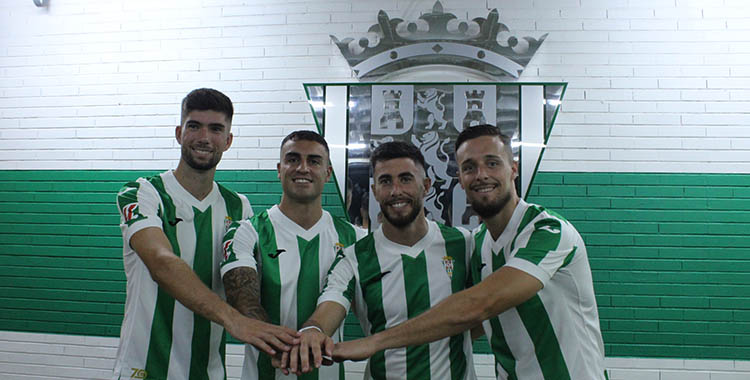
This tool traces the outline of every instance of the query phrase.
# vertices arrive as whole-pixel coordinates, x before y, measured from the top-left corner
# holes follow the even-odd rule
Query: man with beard
[[[338,257],[328,276],[327,283],[318,301],[318,308],[303,326],[298,358],[292,355],[290,368],[294,371],[306,372],[321,365],[321,352],[331,353],[334,345],[329,337],[345,318],[348,309],[352,306],[365,334],[370,335],[402,322],[430,308],[448,296],[463,289],[469,278],[468,268],[471,249],[471,239],[468,231],[445,226],[425,218],[423,201],[430,188],[430,180],[426,177],[424,157],[414,145],[402,142],[386,142],[375,148],[370,159],[374,182],[371,188],[383,214],[382,224],[379,228],[347,249]],[[472,340],[469,332],[458,331],[452,336],[430,344],[377,352],[367,364],[365,379],[475,379],[472,351]]]
[[[113,378],[174,379],[225,379],[225,329],[236,338],[257,346],[270,354],[289,349],[298,342],[296,331],[259,321],[252,304],[258,302],[252,286],[227,295],[231,299],[251,300],[238,306],[239,311],[222,300],[223,286],[218,268],[222,257],[222,239],[227,225],[233,220],[240,220],[253,214],[247,198],[213,182],[216,166],[232,142],[231,125],[233,107],[229,98],[219,91],[204,88],[192,91],[182,100],[181,123],[175,130],[176,141],[181,145],[181,156],[177,169],[128,183],[118,192],[117,201],[121,216],[124,267],[127,280],[125,312]],[[237,282],[258,283],[255,271],[248,269],[232,273],[234,278],[224,278],[224,284]]]
[[[283,193],[279,204],[247,220],[232,223],[224,238],[225,258],[221,265],[221,272],[225,279],[239,269],[259,267],[261,272],[261,301],[270,322],[298,330],[316,308],[316,301],[332,263],[340,251],[365,235],[366,231],[355,227],[343,219],[331,215],[322,208],[322,191],[332,174],[328,145],[324,138],[314,131],[294,131],[283,139],[280,150],[280,161],[276,166]],[[272,367],[271,358],[248,345],[245,350],[245,358],[242,375],[243,380],[271,380],[285,378],[281,372]],[[306,379],[343,379],[343,365],[335,364],[315,371],[305,376]],[[227,284],[227,295],[232,291],[249,285],[242,283]],[[340,335],[338,331],[334,335],[338,342]]]
[[[383,332],[360,340],[337,344],[333,354],[335,359],[363,360],[381,350],[422,344],[461,332],[482,322],[495,357],[497,379],[539,380],[604,379],[603,346],[591,274],[584,243],[576,229],[561,216],[540,206],[527,203],[517,196],[514,185],[518,165],[513,159],[510,139],[493,126],[481,125],[463,130],[456,141],[456,156],[459,167],[459,179],[474,210],[483,218],[484,224],[474,231],[475,247],[471,261],[471,271],[475,286],[451,296],[427,312]]]

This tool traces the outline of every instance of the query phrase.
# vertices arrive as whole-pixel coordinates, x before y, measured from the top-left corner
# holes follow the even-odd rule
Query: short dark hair
[[[301,140],[310,141],[316,142],[322,145],[325,149],[327,154],[330,156],[330,153],[328,145],[325,139],[318,133],[313,131],[307,130],[299,130],[293,132],[289,134],[282,140],[280,148],[282,148],[289,141],[297,141]]]
[[[503,142],[503,150],[511,161],[514,159],[511,143],[511,138],[508,136],[502,133],[498,127],[488,124],[483,124],[465,128],[462,132],[460,132],[455,143],[455,150],[457,153],[461,144],[468,140],[484,136],[498,137]]]
[[[224,114],[229,122],[231,123],[233,115],[233,106],[230,98],[218,90],[207,88],[200,88],[192,91],[182,100],[181,111],[181,124],[183,124],[189,113],[195,110],[204,111],[209,110],[219,112]]]
[[[417,147],[410,143],[399,141],[393,141],[380,144],[372,153],[370,160],[371,167],[374,173],[376,164],[379,162],[399,158],[409,158],[422,167],[426,171],[425,159],[423,155]]]

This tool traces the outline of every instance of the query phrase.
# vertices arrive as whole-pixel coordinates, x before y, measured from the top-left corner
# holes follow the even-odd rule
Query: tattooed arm
[[[223,277],[223,281],[226,294],[227,302],[234,307],[245,316],[266,322],[269,321],[268,315],[261,305],[260,300],[260,286],[257,273],[253,268],[247,267],[237,267],[227,272]]]

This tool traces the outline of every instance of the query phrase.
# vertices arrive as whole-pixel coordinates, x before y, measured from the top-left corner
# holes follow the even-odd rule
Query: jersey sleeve
[[[554,274],[567,262],[571,260],[576,251],[575,241],[572,237],[574,231],[570,225],[555,218],[544,218],[535,222],[532,227],[526,229],[519,234],[516,240],[516,244],[526,243],[518,248],[515,255],[505,264],[523,271],[533,276],[545,285]]]
[[[243,211],[242,220],[248,219],[254,215],[254,213],[251,205],[248,199],[245,195],[237,193],[240,198],[242,205]]]
[[[116,198],[116,201],[120,216],[120,227],[126,244],[130,245],[130,240],[134,234],[142,229],[149,227],[157,227],[163,230],[163,222],[159,213],[161,206],[161,200],[156,190],[149,182],[140,177],[137,181],[127,183],[119,191]]]
[[[332,301],[341,305],[348,311],[354,299],[357,280],[356,279],[356,263],[354,259],[355,255],[354,250],[355,246],[351,245],[342,252],[338,254],[327,276],[322,293],[318,299],[318,305],[327,301]]]
[[[239,222],[236,221],[231,224],[224,236],[222,245],[223,251],[223,259],[220,265],[220,273],[222,277],[230,270],[239,267],[250,267],[257,270],[257,263],[254,254],[258,241],[258,235],[255,229],[252,225],[249,220],[246,219]]]

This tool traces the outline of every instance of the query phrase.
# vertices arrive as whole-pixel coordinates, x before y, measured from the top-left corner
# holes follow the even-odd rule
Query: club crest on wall
[[[378,23],[369,28],[368,37],[339,39],[332,38],[359,78],[382,80],[369,83],[305,84],[305,89],[319,130],[329,143],[335,179],[350,220],[357,225],[374,228],[378,225],[379,206],[369,190],[372,183],[369,159],[371,151],[383,142],[398,140],[415,144],[425,156],[427,173],[433,185],[423,203],[428,218],[449,225],[473,228],[481,222],[472,210],[458,182],[454,143],[459,133],[467,127],[482,124],[496,124],[503,133],[512,137],[514,155],[519,165],[519,177],[516,183],[517,192],[525,198],[539,162],[566,87],[566,83],[523,83],[498,81],[518,77],[546,37],[513,37],[505,25],[498,22],[499,13],[495,8],[485,17],[462,22],[453,14],[444,12],[441,4],[437,1],[432,10],[413,22],[390,18],[383,10],[378,13]],[[465,73],[476,82],[464,81],[451,83],[423,82],[425,72],[439,80],[453,71],[453,79]],[[420,82],[387,82],[397,75],[408,80],[411,75],[422,75]]]

